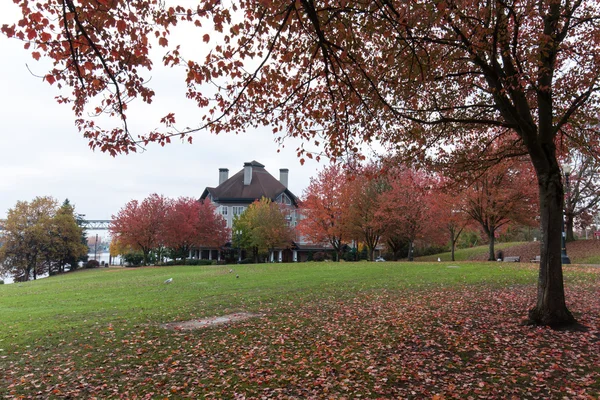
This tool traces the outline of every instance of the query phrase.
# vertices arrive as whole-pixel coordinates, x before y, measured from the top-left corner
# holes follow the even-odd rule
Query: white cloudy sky
[[[48,195],[61,201],[67,198],[76,205],[76,210],[90,219],[109,219],[130,199],[141,199],[154,192],[171,197],[188,196],[199,197],[206,186],[217,186],[219,167],[228,168],[231,175],[241,169],[245,161],[256,160],[264,164],[269,172],[279,178],[279,168],[290,168],[289,188],[299,197],[310,179],[322,165],[309,160],[302,167],[295,153],[297,143],[287,143],[280,153],[269,128],[240,135],[224,135],[196,134],[193,145],[174,143],[163,148],[150,145],[146,152],[115,157],[89,149],[87,141],[74,127],[74,117],[68,106],[58,105],[54,99],[58,91],[30,73],[27,67],[40,76],[46,72],[43,64],[35,62],[23,48],[23,44],[0,35],[0,103],[0,218],[5,218],[7,210],[19,200],[30,200],[37,196]],[[154,127],[153,123],[158,117],[148,119],[148,115],[162,116],[173,110],[185,115],[192,121],[194,117],[194,107],[185,102],[183,81],[158,69],[152,73],[152,87],[157,91],[157,98],[153,106],[130,116],[130,124],[141,129]],[[0,25],[15,18],[14,8],[9,1],[0,6]]]

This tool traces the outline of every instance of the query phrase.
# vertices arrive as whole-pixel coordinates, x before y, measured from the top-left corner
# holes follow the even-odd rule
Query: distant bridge
[[[83,220],[82,223],[82,227],[89,230],[108,230],[111,222],[111,220]]]
[[[81,226],[86,229],[91,230],[108,230],[111,222],[111,220],[83,220]],[[4,225],[6,221],[7,220],[4,220],[0,219],[0,230],[4,230]]]

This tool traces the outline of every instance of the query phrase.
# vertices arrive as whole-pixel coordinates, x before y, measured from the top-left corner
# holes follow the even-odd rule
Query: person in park
[[[190,141],[198,132],[241,132],[258,125],[270,126],[281,141],[290,136],[321,147],[334,160],[359,156],[362,143],[379,142],[402,159],[425,165],[435,163],[456,171],[483,170],[508,157],[528,157],[537,176],[542,237],[537,302],[528,314],[531,324],[562,326],[576,322],[565,303],[560,247],[564,193],[558,155],[574,148],[587,154],[597,155],[600,69],[600,13],[596,0],[494,0],[477,4],[467,0],[368,1],[250,0],[181,2],[177,7],[158,0],[13,0],[22,12],[19,20],[1,27],[4,35],[22,40],[34,59],[49,58],[55,65],[42,79],[63,89],[57,100],[73,108],[77,126],[93,147],[114,155],[131,151],[150,142],[167,143],[174,137]],[[164,49],[163,64],[183,71],[187,97],[202,109],[197,128],[179,129],[174,111],[161,116],[162,129],[136,133],[127,117],[129,103],[137,99],[150,104],[156,94],[148,84],[156,53],[152,48]],[[196,48],[187,43],[175,43],[183,35],[169,35],[181,27],[191,30]],[[109,114],[117,123],[113,126],[99,126],[92,114]],[[314,156],[302,146],[297,150],[301,159]]]

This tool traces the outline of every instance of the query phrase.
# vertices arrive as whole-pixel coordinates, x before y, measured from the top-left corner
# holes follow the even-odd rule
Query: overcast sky
[[[271,174],[278,178],[280,168],[289,168],[289,188],[296,196],[301,196],[309,181],[323,165],[309,160],[301,167],[295,151],[298,143],[288,142],[279,154],[270,129],[266,128],[241,135],[212,135],[208,133],[195,134],[193,145],[177,143],[165,146],[149,145],[146,152],[113,157],[99,151],[90,151],[87,140],[74,127],[74,116],[69,107],[57,104],[53,98],[60,92],[33,75],[27,68],[26,63],[34,74],[43,75],[46,71],[42,63],[36,62],[23,47],[23,43],[0,36],[0,51],[2,58],[0,65],[0,128],[0,218],[5,218],[8,210],[19,200],[29,201],[38,196],[51,196],[62,202],[66,197],[75,205],[77,212],[85,214],[87,219],[109,219],[130,199],[140,200],[155,192],[169,197],[190,196],[199,198],[205,187],[218,185],[218,168],[228,168],[231,176],[243,167],[243,162],[256,160],[262,163]],[[152,86],[158,94],[153,106],[130,114],[129,123],[135,129],[142,130],[154,127],[158,117],[174,110],[191,121],[195,121],[194,106],[186,101],[183,81],[158,69],[152,73]],[[6,1],[0,8],[0,25],[15,17],[13,5]]]

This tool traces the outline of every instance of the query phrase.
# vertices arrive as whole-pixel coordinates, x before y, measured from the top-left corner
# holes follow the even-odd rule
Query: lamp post
[[[241,230],[237,230],[233,233],[236,235],[236,245],[238,252],[238,264],[241,260],[242,251],[241,246],[241,242],[240,244],[242,232]]]
[[[562,223],[561,257],[561,261],[562,265],[571,263],[569,258],[567,254],[566,245],[565,213],[566,203],[562,209],[563,215],[561,219]],[[562,166],[562,169],[565,179],[566,194],[565,198],[568,203],[569,183],[569,176],[572,170],[571,164],[567,163]]]

